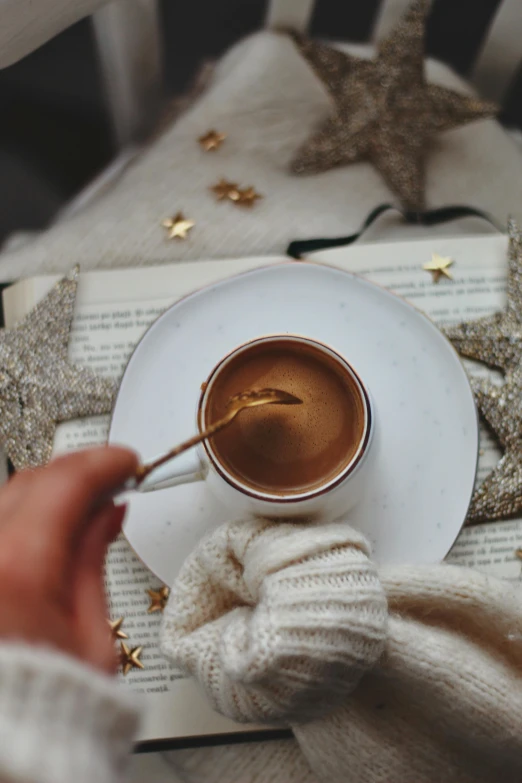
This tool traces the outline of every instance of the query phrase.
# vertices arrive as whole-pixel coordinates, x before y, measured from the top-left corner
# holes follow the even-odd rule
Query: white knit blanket
[[[291,176],[287,165],[298,147],[332,108],[325,89],[288,38],[264,31],[239,43],[222,59],[204,96],[141,155],[106,194],[76,216],[51,228],[23,247],[0,256],[0,280],[46,272],[62,272],[79,262],[83,270],[163,263],[182,260],[282,253],[294,238],[336,236],[353,232],[373,207],[394,198],[372,166],[363,162],[312,176]],[[492,212],[502,222],[509,213],[522,219],[522,157],[514,143],[495,120],[483,120],[440,135],[434,143],[427,164],[427,206],[432,207],[450,203],[467,203]],[[364,240],[427,236],[436,232],[449,235],[488,231],[484,223],[472,218],[430,229],[402,226],[397,218],[384,219]],[[252,210],[241,209],[228,202],[217,203],[208,189],[221,177],[254,187],[265,196]],[[180,210],[197,222],[187,241],[168,241],[160,221]],[[429,80],[464,91],[466,85],[447,68],[431,61],[427,69]],[[229,136],[217,153],[203,153],[196,138],[213,126]],[[369,47],[349,46],[350,52],[369,55]]]

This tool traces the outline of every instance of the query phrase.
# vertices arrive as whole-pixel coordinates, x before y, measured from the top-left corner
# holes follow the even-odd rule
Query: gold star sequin
[[[144,665],[139,659],[143,649],[142,646],[140,646],[130,649],[124,642],[120,642],[120,664],[124,676],[126,676],[132,668],[144,669]]]
[[[217,200],[220,201],[227,199],[234,201],[239,201],[240,195],[239,186],[235,183],[222,178],[219,182],[209,188],[215,195]]]
[[[468,521],[474,523],[509,517],[522,512],[522,237],[514,223],[510,221],[508,226],[509,240],[507,294],[507,304],[504,310],[493,315],[472,321],[464,322],[443,331],[463,356],[481,361],[504,372],[505,380],[500,386],[488,380],[471,379],[471,383],[479,410],[497,437],[505,452],[496,467],[486,478],[474,493],[468,514]]]
[[[108,620],[108,622],[112,636],[114,640],[124,639],[128,638],[127,634],[120,629],[124,621],[124,617],[121,617],[114,621]]]
[[[429,4],[428,0],[415,0],[392,33],[379,44],[376,60],[362,59],[343,53],[324,44],[295,37],[297,46],[318,77],[323,81],[333,101],[335,111],[299,150],[291,165],[293,172],[300,174],[323,172],[335,166],[366,160],[372,163],[407,210],[416,211],[424,209],[425,161],[430,141],[435,134],[496,113],[495,106],[437,85],[426,84],[424,72],[424,27]]]
[[[214,151],[218,149],[222,144],[226,138],[226,134],[221,133],[213,129],[212,129],[197,139],[201,147],[206,151]]]
[[[433,252],[431,262],[427,263],[423,265],[423,270],[430,272],[432,275],[432,281],[437,284],[442,276],[452,280],[454,279],[449,271],[449,269],[454,263],[452,259],[448,257],[443,257]]]
[[[263,198],[262,194],[257,193],[254,187],[251,186],[238,190],[239,197],[236,201],[237,205],[249,208],[251,208],[255,205],[256,201]]]
[[[148,608],[148,612],[151,613],[159,611],[163,611],[166,605],[169,595],[169,587],[164,586],[156,590],[149,589],[146,591],[150,598],[150,604]]]
[[[168,239],[178,239],[183,240],[187,238],[189,232],[195,225],[195,221],[185,218],[182,212],[178,212],[174,217],[167,219],[162,222],[162,226],[168,230]]]
[[[68,347],[75,306],[79,267],[76,267],[71,274],[58,282],[44,299],[16,327],[0,330],[0,443],[17,470],[45,464],[51,456],[56,423],[85,416],[106,414],[110,412],[116,388],[113,381],[98,376],[90,369],[71,364],[68,359]]]

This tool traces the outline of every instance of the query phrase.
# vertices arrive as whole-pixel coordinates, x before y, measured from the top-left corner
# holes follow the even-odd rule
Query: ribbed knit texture
[[[85,210],[44,232],[29,244],[2,255],[0,262],[0,279],[12,280],[20,276],[67,271],[77,262],[83,270],[166,263],[178,260],[281,254],[293,238],[340,236],[356,231],[368,213],[378,204],[395,199],[372,164],[363,161],[309,177],[290,174],[289,165],[299,147],[332,111],[331,100],[324,86],[287,37],[264,31],[236,44],[217,67],[212,82],[200,100],[142,153],[112,187]],[[447,204],[470,204],[491,212],[502,222],[509,213],[522,220],[522,155],[499,124],[495,120],[484,120],[438,135],[426,159],[426,200],[429,207]],[[384,219],[365,236],[365,240],[407,238],[488,232],[484,221],[467,219],[428,229],[404,225],[394,216]],[[229,202],[216,202],[208,188],[222,177],[255,189],[265,196],[251,210],[238,208]],[[186,241],[168,241],[160,222],[180,210],[197,223]],[[445,65],[431,61],[426,68],[430,81],[464,92],[470,88]],[[212,127],[228,135],[218,152],[204,153],[196,139]],[[370,46],[347,46],[352,53],[373,54]]]
[[[232,749],[204,749],[169,754],[170,761],[187,781],[202,783],[309,783],[501,783],[522,783],[522,589],[465,568],[450,566],[382,568],[378,575],[363,539],[343,522],[320,526],[250,520],[226,524],[203,542],[185,564],[173,588],[164,618],[161,649],[179,666],[196,676],[218,710],[235,719],[290,724],[303,755],[298,768],[292,743],[266,744],[254,754]],[[275,752],[279,764],[271,763]]]
[[[267,520],[227,525],[205,541],[183,567],[164,614],[162,650],[184,671],[197,677],[203,684],[215,708],[241,722],[299,721],[320,714],[351,692],[364,672],[371,668],[383,651],[387,619],[386,599],[363,538],[348,527],[332,524],[318,528],[294,524],[275,525]]]
[[[46,649],[2,642],[0,646],[0,780],[4,783],[15,781],[22,783],[119,783],[124,780],[129,754],[138,724],[135,700],[111,679],[62,654]]]
[[[295,740],[273,740],[266,742],[235,743],[228,746],[206,747],[169,752],[164,755],[165,760],[176,773],[176,783],[179,779],[185,783],[242,783],[318,783],[318,779],[313,772]],[[353,783],[348,776],[345,783]],[[165,783],[172,783],[168,777]]]

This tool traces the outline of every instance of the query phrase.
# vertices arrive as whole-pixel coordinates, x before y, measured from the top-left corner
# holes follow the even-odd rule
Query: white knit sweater
[[[522,774],[522,593],[518,587],[454,566],[374,568],[364,539],[342,522],[319,527],[262,521],[245,521],[226,525],[203,542],[186,563],[172,591],[164,620],[163,649],[186,672],[198,678],[216,708],[237,720],[291,724],[295,740],[172,752],[158,779],[167,782],[179,779],[193,783],[450,783],[521,783]],[[52,650],[5,642],[0,645],[0,782],[12,783],[122,783],[137,721],[134,701],[110,679]]]
[[[4,642],[0,647],[0,782],[5,783],[118,783],[125,781],[130,749],[138,726],[136,702],[110,678],[59,653],[48,649]]]
[[[264,750],[200,750],[171,754],[171,760],[188,780],[200,783],[298,783],[315,780],[325,783],[520,783],[522,779],[522,592],[513,585],[455,566],[374,568],[365,541],[344,523],[317,526],[257,521],[228,523],[200,545],[186,563],[175,584],[164,616],[163,651],[180,667],[199,680],[216,709],[239,721],[291,724],[302,756],[291,742],[264,745]]]

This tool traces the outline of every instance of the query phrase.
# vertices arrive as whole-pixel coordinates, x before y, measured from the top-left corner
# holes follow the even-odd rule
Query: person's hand
[[[107,547],[120,530],[125,510],[106,499],[136,470],[137,456],[122,448],[103,447],[79,452],[57,459],[44,468],[19,473],[0,489],[0,641],[11,640],[51,646],[76,657],[104,671],[113,671],[116,663],[115,649],[107,622],[103,567]]]

